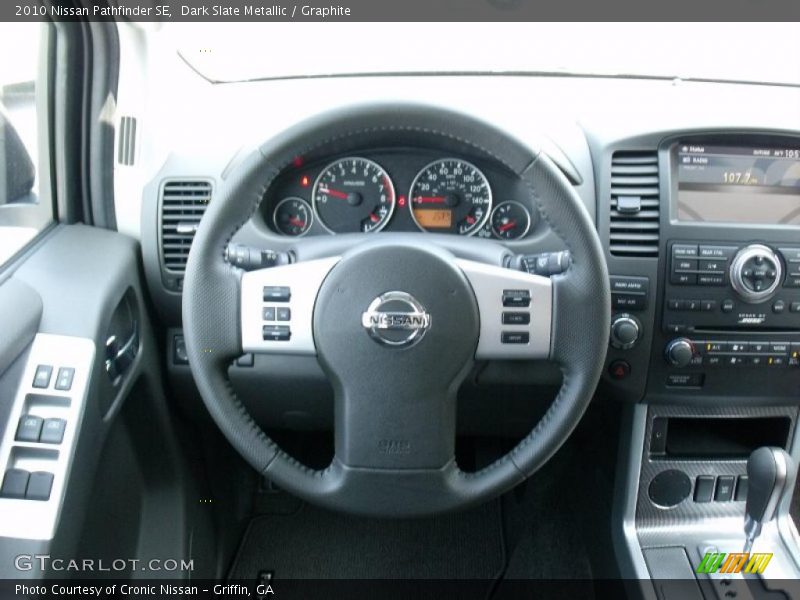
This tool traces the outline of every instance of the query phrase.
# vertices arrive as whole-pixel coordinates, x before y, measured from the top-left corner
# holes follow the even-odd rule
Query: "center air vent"
[[[659,245],[659,181],[658,156],[655,151],[623,151],[614,153],[611,167],[610,206],[610,228],[609,247],[612,255],[630,257],[657,257]]]
[[[163,183],[160,205],[161,209],[160,242],[162,266],[169,275],[183,275],[194,235],[211,198],[212,187],[210,182],[194,180],[173,180]],[[168,277],[169,287],[181,288],[182,277]]]

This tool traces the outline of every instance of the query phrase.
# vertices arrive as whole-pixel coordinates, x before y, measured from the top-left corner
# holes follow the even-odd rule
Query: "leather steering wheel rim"
[[[479,504],[510,489],[537,471],[558,449],[578,423],[592,397],[602,372],[611,312],[609,281],[604,255],[595,227],[572,186],[547,156],[491,126],[467,116],[442,109],[415,105],[368,105],[333,111],[299,124],[261,146],[231,172],[207,210],[194,239],[186,269],[183,296],[183,326],[189,362],[197,387],[213,420],[241,456],[261,474],[292,493],[327,508],[377,516],[414,516],[432,514]],[[226,371],[233,360],[243,353],[241,329],[241,270],[225,262],[225,248],[237,231],[252,217],[273,180],[299,156],[310,156],[319,148],[353,143],[362,137],[379,135],[389,138],[423,136],[455,142],[502,163],[522,179],[541,217],[563,241],[573,257],[570,268],[552,278],[552,308],[549,356],[563,372],[563,385],[542,419],[512,451],[475,474],[461,471],[453,458],[442,465],[405,468],[401,461],[397,468],[362,466],[337,459],[325,470],[308,469],[278,447],[253,420],[234,392]],[[376,243],[377,236],[365,236],[365,243]]]

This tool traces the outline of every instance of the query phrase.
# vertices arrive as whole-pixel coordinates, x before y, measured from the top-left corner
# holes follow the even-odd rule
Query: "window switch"
[[[25,498],[31,500],[47,501],[50,497],[54,476],[51,472],[33,472],[30,475]]]
[[[63,367],[58,369],[55,385],[55,389],[61,391],[67,391],[71,390],[75,369],[73,368]]]
[[[30,415],[23,415],[20,419],[16,433],[15,440],[23,442],[38,442],[43,425],[43,420],[41,417]]]
[[[42,443],[55,444],[59,444],[62,442],[64,435],[66,426],[66,422],[64,419],[54,418],[49,418],[44,421],[39,441]]]
[[[52,374],[53,367],[49,365],[38,365],[35,374],[32,386],[35,388],[46,388],[49,386]]]
[[[7,498],[24,498],[28,484],[29,474],[26,470],[12,468],[7,470],[5,473],[0,491],[0,496]]]

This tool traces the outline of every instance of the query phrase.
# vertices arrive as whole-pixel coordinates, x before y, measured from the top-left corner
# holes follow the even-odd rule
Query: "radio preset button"
[[[701,311],[706,312],[710,312],[716,310],[716,304],[717,304],[715,300],[701,300]]]

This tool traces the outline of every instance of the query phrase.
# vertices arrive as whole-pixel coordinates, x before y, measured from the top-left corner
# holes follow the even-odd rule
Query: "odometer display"
[[[350,157],[335,161],[324,169],[316,179],[312,193],[313,208],[323,226],[333,233],[366,232],[379,231],[387,225],[393,213],[395,204],[395,192],[392,182],[382,167],[369,159],[358,157]]]
[[[421,229],[428,231],[457,233],[463,235],[473,235],[485,224],[491,211],[492,195],[488,181],[482,172],[475,166],[465,161],[457,159],[442,159],[429,164],[418,173],[413,182],[410,193],[410,204],[412,218]]]

